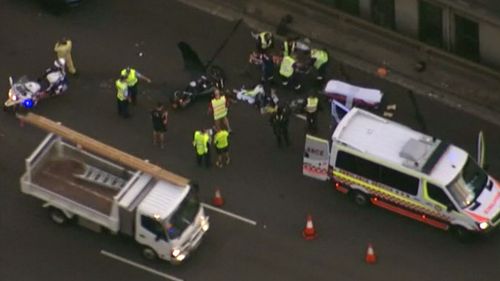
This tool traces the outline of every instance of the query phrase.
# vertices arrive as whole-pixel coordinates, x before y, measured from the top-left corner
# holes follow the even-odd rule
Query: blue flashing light
[[[32,108],[34,104],[32,99],[27,99],[25,100],[24,100],[22,104],[23,104],[24,107],[28,109]]]

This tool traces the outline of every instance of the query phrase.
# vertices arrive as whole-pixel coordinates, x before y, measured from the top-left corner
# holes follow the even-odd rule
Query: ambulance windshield
[[[462,170],[460,174],[447,186],[448,190],[455,200],[460,206],[461,208],[465,208],[472,204],[476,198],[480,195],[484,188],[487,182],[488,177],[482,168],[477,165],[475,161],[469,157],[468,157],[467,161]]]

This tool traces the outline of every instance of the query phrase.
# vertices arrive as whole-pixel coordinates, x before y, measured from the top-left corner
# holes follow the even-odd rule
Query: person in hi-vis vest
[[[128,87],[126,81],[126,76],[120,76],[120,77],[115,83],[116,88],[117,92],[116,96],[118,113],[121,117],[126,118],[130,117],[130,115],[128,111],[128,106],[130,98],[128,92]]]
[[[214,123],[216,130],[225,129],[229,132],[231,132],[231,127],[230,129],[229,121],[227,116],[228,112],[228,101],[224,95],[221,95],[220,90],[216,88],[214,91],[214,96],[209,104],[209,114],[212,113],[214,119]]]

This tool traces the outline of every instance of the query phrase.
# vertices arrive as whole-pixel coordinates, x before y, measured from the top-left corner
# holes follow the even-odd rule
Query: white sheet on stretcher
[[[329,80],[325,88],[325,94],[337,94],[346,96],[346,98],[350,97],[354,99],[359,99],[371,104],[380,104],[383,95],[380,90],[364,88],[356,86],[343,82],[336,80]]]

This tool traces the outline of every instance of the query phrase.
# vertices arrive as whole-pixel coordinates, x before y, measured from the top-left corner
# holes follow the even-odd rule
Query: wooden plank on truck
[[[75,144],[83,149],[97,154],[103,157],[117,162],[127,167],[141,171],[159,179],[181,186],[185,186],[189,184],[189,180],[181,176],[177,175],[158,166],[110,146],[62,125],[61,123],[56,122],[44,117],[30,112],[25,115],[17,114],[17,117],[23,122],[29,123],[46,131],[57,135]]]

